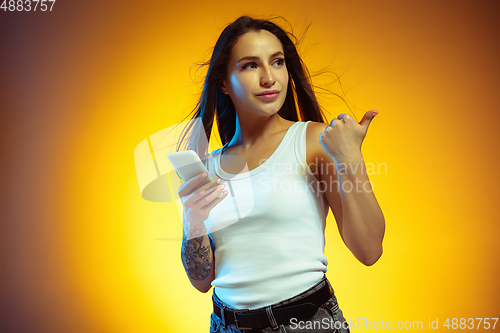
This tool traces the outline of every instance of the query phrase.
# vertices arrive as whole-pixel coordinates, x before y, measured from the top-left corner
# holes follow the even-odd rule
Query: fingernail
[[[219,178],[216,180],[217,184],[220,184],[221,183],[221,179]]]
[[[202,176],[202,177],[206,178],[208,175],[207,171],[206,173],[205,171]]]
[[[221,187],[222,191],[225,187],[225,184],[222,184]]]
[[[378,113],[379,112],[373,112],[373,116],[376,116]]]

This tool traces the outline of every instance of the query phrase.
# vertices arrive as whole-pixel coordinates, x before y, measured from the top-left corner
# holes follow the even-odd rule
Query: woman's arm
[[[181,251],[181,257],[184,268],[193,286],[201,292],[206,293],[211,287],[211,283],[215,277],[214,257],[207,231],[204,225],[197,227],[190,227],[188,223],[184,223],[182,244]]]
[[[183,265],[190,281],[195,288],[204,293],[208,292],[215,277],[214,255],[211,246],[209,237],[204,222],[209,216],[211,209],[227,196],[228,190],[224,191],[224,185],[220,183],[220,179],[215,180],[194,191],[194,188],[202,182],[208,174],[202,173],[189,180],[181,186],[178,192],[183,204],[183,237],[181,249],[181,257]]]
[[[325,132],[328,124],[310,122],[307,129],[307,161],[313,171],[317,169],[317,177],[323,186],[324,195],[332,210],[341,236],[345,244],[359,261],[368,266],[374,264],[382,254],[382,245],[385,229],[385,220],[381,209],[374,195],[367,173],[366,167],[362,157],[360,144],[358,149],[344,150],[345,154],[337,154],[336,160],[326,152],[320,143],[320,135]],[[340,143],[336,139],[330,145]]]

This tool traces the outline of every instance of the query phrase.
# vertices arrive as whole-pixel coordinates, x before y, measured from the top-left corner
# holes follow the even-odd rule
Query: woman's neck
[[[237,113],[236,118],[236,124],[235,133],[232,139],[228,144],[228,146],[239,146],[239,149],[245,151],[266,140],[269,136],[280,132],[288,127],[288,121],[284,119],[277,113],[267,117],[240,117]]]

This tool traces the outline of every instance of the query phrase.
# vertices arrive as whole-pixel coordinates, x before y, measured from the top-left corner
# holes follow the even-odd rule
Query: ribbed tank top
[[[206,167],[213,178],[220,177],[230,192],[225,199],[212,209],[209,217],[205,222],[214,246],[215,268],[215,279],[211,282],[218,297],[224,302],[236,309],[254,309],[273,304],[296,295],[308,289],[322,279],[327,270],[327,260],[324,254],[325,239],[324,234],[327,210],[327,204],[322,194],[317,191],[318,182],[306,162],[306,134],[307,122],[296,122],[287,131],[281,142],[270,158],[254,169],[234,175],[226,173],[221,167],[220,158],[221,148],[212,152]]]

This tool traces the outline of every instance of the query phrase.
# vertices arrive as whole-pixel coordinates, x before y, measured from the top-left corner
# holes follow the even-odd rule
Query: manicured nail
[[[378,113],[379,112],[373,112],[373,116],[376,116]]]
[[[225,184],[221,184],[223,185],[220,185],[222,190],[225,188]]]
[[[208,175],[207,171],[206,173],[205,171],[202,176],[202,177],[206,178]]]
[[[223,192],[224,194],[225,195],[229,192],[226,190]]]
[[[220,184],[221,183],[221,179],[219,178],[216,180],[217,184]]]

